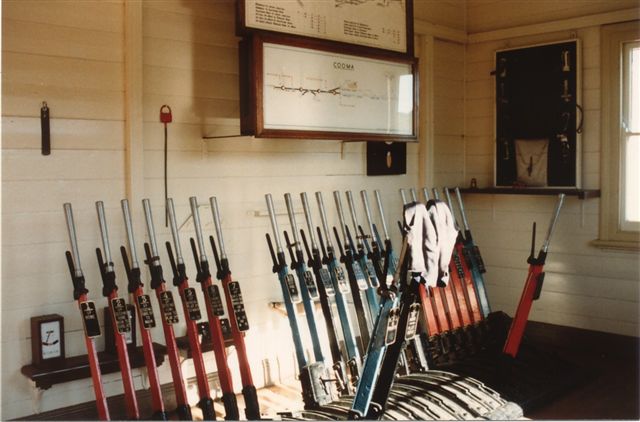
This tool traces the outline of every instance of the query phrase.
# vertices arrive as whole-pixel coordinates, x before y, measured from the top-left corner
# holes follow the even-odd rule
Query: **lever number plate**
[[[151,302],[149,295],[144,294],[136,297],[136,301],[138,306],[139,314],[140,315],[143,328],[148,330],[156,326],[155,318]]]
[[[213,284],[207,287],[207,292],[212,308],[214,315],[219,316],[224,315],[224,310],[218,286]]]
[[[331,297],[335,296],[335,291],[333,286],[331,282],[331,278],[329,272],[326,268],[322,267],[324,268],[320,268],[319,272],[320,278],[326,292],[327,296]]]
[[[201,314],[197,298],[196,290],[190,287],[183,290],[183,295],[184,303],[186,307],[188,315],[190,320],[196,321],[201,319]]]
[[[237,281],[231,281],[228,286],[231,300],[238,330],[241,331],[247,331],[249,327],[248,321],[244,306],[241,292],[240,285]]]
[[[130,315],[127,309],[125,300],[122,298],[116,298],[111,300],[111,308],[115,322],[116,328],[119,334],[129,333],[131,330],[131,326]]]
[[[460,280],[464,280],[464,272],[460,258],[459,254],[455,251],[454,251],[453,255],[453,259],[458,276]]]
[[[405,334],[405,340],[411,340],[416,335],[418,323],[420,307],[420,304],[416,303],[410,305],[408,318],[407,323],[407,328]]]
[[[368,289],[368,287],[365,276],[359,263],[354,261],[352,266],[354,274],[359,290],[363,291]]]
[[[294,276],[290,273],[288,273],[285,277],[285,284],[289,294],[292,303],[298,303],[301,301],[297,286],[295,280]]]
[[[349,286],[346,279],[343,268],[340,266],[336,266],[335,271],[335,275],[339,291],[343,294],[348,294],[350,291]]]
[[[101,331],[97,315],[95,304],[93,301],[85,301],[80,303],[80,307],[82,315],[83,321],[84,330],[87,337],[92,338],[98,337],[101,335]]]
[[[388,317],[386,333],[385,334],[385,344],[389,345],[395,342],[397,334],[398,325],[399,323],[400,311],[399,307],[395,306],[389,311]]]
[[[305,285],[309,293],[310,298],[313,300],[317,299],[319,297],[317,287],[314,280],[313,275],[310,270],[306,270],[303,274],[303,277]]]
[[[171,291],[164,291],[160,293],[161,310],[166,323],[170,325],[179,323],[179,319],[174,300],[173,295]]]

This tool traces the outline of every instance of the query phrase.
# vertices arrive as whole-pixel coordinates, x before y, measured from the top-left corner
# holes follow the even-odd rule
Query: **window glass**
[[[633,225],[640,222],[640,114],[640,42],[624,43],[623,72],[623,113],[622,160],[623,176],[621,180],[622,201],[621,225],[623,229],[633,229]]]

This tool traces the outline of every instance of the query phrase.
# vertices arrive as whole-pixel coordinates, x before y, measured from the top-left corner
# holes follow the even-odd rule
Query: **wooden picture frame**
[[[306,0],[284,2],[280,0],[236,0],[236,33],[240,36],[252,35],[258,32],[277,33],[315,39],[320,39],[335,43],[356,45],[365,49],[384,50],[413,57],[414,51],[413,0],[327,0],[310,2]]]
[[[258,34],[240,43],[241,134],[258,137],[324,139],[359,141],[415,141],[417,137],[418,93],[417,59],[373,53],[359,54],[356,48],[343,49],[318,41],[311,41],[271,34]]]

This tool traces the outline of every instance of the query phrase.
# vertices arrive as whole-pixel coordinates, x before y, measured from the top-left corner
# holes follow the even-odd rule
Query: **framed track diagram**
[[[388,58],[361,56],[328,50],[326,46],[319,49],[283,41],[277,37],[254,37],[251,43],[252,49],[249,60],[254,64],[246,67],[253,74],[246,77],[251,88],[247,110],[255,110],[255,116],[245,116],[242,123],[243,133],[263,137],[296,137],[321,139],[378,140],[416,140],[416,64],[414,59]]]
[[[293,1],[271,0],[238,0],[238,32],[243,33],[259,30],[311,37],[393,51],[413,55],[413,26],[412,0],[301,0]]]

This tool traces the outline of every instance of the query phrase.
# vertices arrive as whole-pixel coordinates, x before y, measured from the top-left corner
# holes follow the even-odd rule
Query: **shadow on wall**
[[[238,136],[240,132],[240,113],[238,63],[238,39],[235,35],[235,0],[218,0],[210,2],[204,2],[197,0],[180,0],[183,5],[192,10],[191,19],[191,37],[192,83],[191,92],[185,94],[191,98],[190,111],[195,124],[199,124],[202,136]],[[211,19],[204,20],[199,16],[212,17],[221,23],[213,29],[216,40],[213,44],[209,38],[212,32]],[[203,46],[213,46],[213,48],[203,48]],[[215,57],[210,57],[212,49]]]

